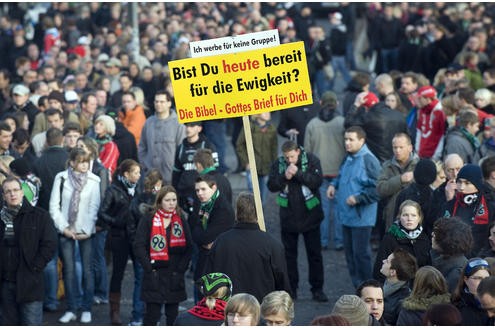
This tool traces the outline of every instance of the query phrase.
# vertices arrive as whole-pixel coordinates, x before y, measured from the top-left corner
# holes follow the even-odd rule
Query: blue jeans
[[[391,70],[397,69],[398,65],[398,55],[399,53],[398,48],[393,48],[391,49],[381,49],[382,68],[382,72],[387,73]]]
[[[143,320],[145,307],[145,303],[141,299],[141,286],[144,273],[144,270],[138,261],[136,260],[133,261],[134,277],[133,304],[132,317],[132,321],[138,322]]]
[[[333,229],[334,227],[333,235],[334,247],[342,247],[343,245],[342,225],[339,220],[337,211],[335,211],[335,200],[327,198],[326,192],[333,178],[323,178],[323,182],[319,189],[323,212],[324,214],[324,218],[320,225],[321,243],[322,247],[328,247],[330,243],[329,241],[330,229],[330,224],[333,217]]]
[[[17,303],[16,298],[16,283],[14,282],[2,281],[1,292],[1,324],[5,326],[16,326],[20,325],[41,326],[43,323],[43,302],[39,301],[21,303]]]
[[[315,72],[315,80],[314,82],[316,86],[317,93],[318,99],[320,99],[323,93],[329,90],[330,90],[330,82],[325,74],[323,69],[320,69]]]
[[[58,253],[58,246],[56,252],[52,259],[47,264],[44,270],[44,282],[45,288],[44,307],[51,310],[55,310],[58,306],[59,302],[57,298],[58,284],[58,273],[57,269]]]
[[[370,242],[372,227],[349,227],[344,225],[343,227],[344,247],[346,259],[352,282],[356,288],[364,281],[372,278],[371,247]]]
[[[334,78],[331,82],[331,89],[333,89],[335,82],[336,77],[337,79],[337,72],[340,72],[344,80],[346,85],[350,82],[351,78],[350,72],[348,67],[347,66],[346,60],[345,56],[332,56],[331,62],[334,70]]]
[[[206,137],[216,148],[218,154],[219,164],[219,172],[224,173],[228,171],[225,161],[226,151],[226,124],[225,120],[214,120],[212,121],[207,121],[203,122],[203,132]]]
[[[64,285],[68,311],[74,312],[78,311],[77,296],[76,260],[74,254],[76,245],[74,240],[65,237],[61,235],[59,241],[61,258],[63,263]],[[83,311],[91,311],[93,301],[94,285],[92,270],[92,237],[87,239],[78,241],[81,258],[82,268],[82,282],[83,294],[81,307]]]
[[[354,50],[353,43],[355,43],[351,40],[348,40],[346,46],[346,53],[345,58],[346,56],[346,61],[351,70],[355,70],[356,68],[356,64],[354,54]]]
[[[108,231],[104,230],[95,234],[93,238],[93,263],[94,285],[95,287],[94,292],[94,296],[101,298],[103,300],[108,300],[108,275],[105,257],[105,244]]]
[[[73,244],[75,245],[74,250],[75,267],[76,281],[76,292],[75,297],[76,299],[77,309],[80,309],[82,305],[83,299],[82,277],[82,262],[79,248],[79,244],[77,241]]]
[[[261,200],[262,204],[263,204],[266,198],[268,191],[267,185],[268,177],[269,176],[259,176],[258,174],[258,181],[260,193]],[[251,192],[253,192],[252,182],[251,175],[251,171],[247,169],[246,173],[246,177],[248,189]]]

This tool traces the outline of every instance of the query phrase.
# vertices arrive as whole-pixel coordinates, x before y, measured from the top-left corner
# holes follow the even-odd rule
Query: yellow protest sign
[[[169,62],[170,75],[174,92],[177,114],[181,123],[243,116],[284,109],[313,103],[312,94],[303,42],[295,42],[274,47],[226,55],[220,55],[207,57],[191,58]]]

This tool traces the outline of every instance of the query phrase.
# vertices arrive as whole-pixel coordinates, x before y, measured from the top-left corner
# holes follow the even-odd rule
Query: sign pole
[[[256,164],[254,150],[252,139],[250,120],[248,114],[242,117],[248,157],[252,184],[255,203],[258,221],[259,226],[262,231],[266,231],[260,192]]]

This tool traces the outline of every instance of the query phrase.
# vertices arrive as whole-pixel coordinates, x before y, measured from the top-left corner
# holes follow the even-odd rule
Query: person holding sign
[[[280,220],[282,241],[284,245],[290,285],[291,285],[293,298],[297,299],[297,290],[299,278],[297,260],[298,241],[299,235],[303,233],[309,265],[309,280],[314,300],[327,303],[328,299],[322,290],[324,281],[320,239],[320,224],[323,218],[323,214],[319,192],[319,188],[322,183],[322,177],[320,160],[314,155],[305,151],[293,141],[288,140],[282,146],[283,155],[272,163],[268,183],[268,189],[273,192],[278,192],[277,201],[280,207]]]
[[[142,288],[142,298],[146,303],[146,309],[143,324],[147,326],[157,325],[160,321],[162,304],[165,306],[166,324],[172,326],[178,314],[178,304],[187,298],[185,289],[184,274],[188,267],[192,252],[192,242],[189,224],[182,217],[182,212],[179,207],[177,194],[173,186],[165,186],[158,192],[155,204],[156,211],[153,216],[140,221],[137,229],[134,250],[136,257],[143,267],[144,273]]]

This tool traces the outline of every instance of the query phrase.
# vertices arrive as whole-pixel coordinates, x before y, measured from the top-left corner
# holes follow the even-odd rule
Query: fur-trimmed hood
[[[402,307],[407,310],[416,311],[426,311],[429,306],[433,304],[437,304],[450,303],[450,298],[451,296],[449,292],[444,294],[436,295],[430,297],[424,298],[416,298],[412,296],[407,297],[403,302]]]

